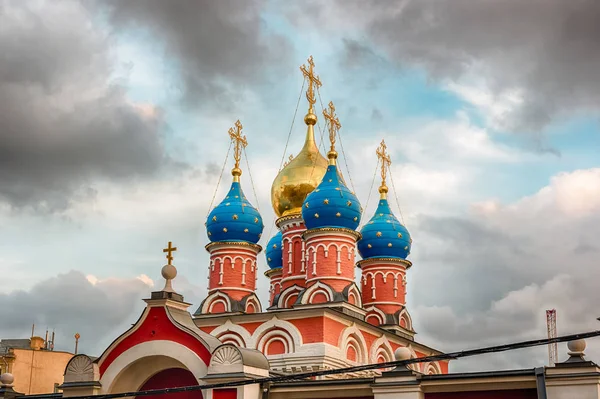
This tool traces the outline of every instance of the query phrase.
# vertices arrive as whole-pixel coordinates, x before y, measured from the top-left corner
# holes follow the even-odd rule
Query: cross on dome
[[[382,140],[379,147],[377,148],[376,153],[378,158],[381,163],[381,177],[382,181],[379,190],[380,193],[383,199],[388,191],[386,184],[387,171],[391,163],[391,159],[387,151],[387,146],[384,140]]]
[[[322,84],[318,76],[314,72],[314,68],[315,66],[312,55],[308,59],[308,68],[306,65],[302,65],[300,69],[308,82],[308,87],[306,93],[306,97],[309,103],[309,109],[307,117],[305,119],[305,123],[314,125],[316,122],[316,115],[314,115],[314,109],[313,107],[316,102],[315,92]],[[308,123],[313,121],[313,119],[308,117],[308,115],[312,115],[314,118],[314,123]]]
[[[339,119],[335,113],[335,106],[331,100],[328,105],[329,111],[325,109],[323,110],[323,114],[325,118],[328,123],[329,136],[331,147],[327,157],[331,160],[337,158],[337,153],[335,149],[336,136],[341,126]]]
[[[242,172],[239,166],[241,158],[241,152],[248,144],[246,137],[241,135],[243,126],[239,120],[237,120],[234,127],[229,129],[228,133],[234,145],[234,156],[235,164],[232,170],[232,174],[234,177],[234,181],[239,181],[239,177]]]

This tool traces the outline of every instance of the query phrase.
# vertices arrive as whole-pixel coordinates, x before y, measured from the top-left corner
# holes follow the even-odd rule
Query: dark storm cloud
[[[373,47],[381,49],[400,65],[416,65],[424,67],[434,79],[459,79],[471,74],[483,79],[496,96],[517,88],[522,88],[523,106],[504,116],[502,122],[508,128],[533,130],[543,128],[551,121],[565,113],[590,112],[598,113],[600,101],[600,27],[600,2],[593,0],[535,0],[529,1],[507,0],[449,0],[439,1],[429,0],[384,2],[372,0],[357,2],[340,1],[335,9],[323,8],[366,28],[366,41],[344,40],[345,57],[355,64],[368,62],[373,59]]]
[[[75,196],[89,196],[93,191],[89,184],[91,180],[106,179],[115,180],[154,174],[165,161],[159,134],[162,118],[159,112],[134,106],[127,99],[122,89],[110,82],[111,64],[109,43],[105,35],[94,29],[89,13],[77,2],[37,3],[25,2],[4,2],[0,8],[0,146],[0,200],[15,208],[31,207],[46,211],[62,210],[68,207]]]
[[[229,106],[241,92],[240,89],[260,80],[276,67],[281,67],[285,62],[289,51],[288,44],[282,37],[261,31],[263,1],[223,0],[179,0],[173,1],[151,0],[134,0],[124,1],[112,0],[108,2],[112,22],[117,29],[128,28],[140,28],[148,31],[157,42],[162,44],[167,55],[174,57],[182,75],[185,98],[191,105],[216,104]]]

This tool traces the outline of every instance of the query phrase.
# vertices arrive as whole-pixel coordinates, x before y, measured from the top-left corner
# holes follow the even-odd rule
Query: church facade
[[[173,263],[171,242],[166,250],[168,263],[162,269],[166,287],[151,294],[145,310],[136,323],[113,342],[98,359],[83,355],[75,356],[66,367],[62,396],[69,397],[199,386],[194,390],[156,393],[162,399],[212,398],[217,399],[300,398],[397,398],[401,399],[478,398],[538,398],[541,390],[551,398],[599,398],[600,371],[596,365],[583,359],[583,342],[573,343],[570,362],[547,369],[518,370],[488,373],[448,374],[448,359],[417,362],[407,367],[387,368],[322,375],[317,373],[355,366],[435,356],[442,353],[416,340],[406,298],[407,277],[412,264],[408,259],[412,244],[410,233],[392,211],[388,202],[387,175],[391,161],[383,141],[377,151],[380,166],[379,202],[375,213],[359,228],[365,215],[356,194],[348,187],[337,164],[336,142],[341,125],[332,103],[322,112],[328,127],[330,148],[325,158],[319,151],[315,138],[316,113],[314,107],[320,82],[311,59],[301,69],[308,85],[305,144],[300,152],[283,167],[273,182],[271,193],[273,209],[277,216],[276,231],[263,249],[259,244],[264,228],[260,213],[245,196],[242,186],[240,159],[247,142],[239,122],[229,132],[234,150],[231,185],[221,203],[212,209],[206,222],[210,260],[208,270],[209,289],[207,296],[194,313],[172,285],[177,273]],[[265,276],[270,282],[269,303],[262,303],[256,293],[256,280]],[[202,386],[245,380],[245,385],[202,389]],[[315,372],[312,377],[293,381],[284,376]],[[259,256],[265,256],[268,270],[260,270]],[[283,377],[270,383],[266,377]]]

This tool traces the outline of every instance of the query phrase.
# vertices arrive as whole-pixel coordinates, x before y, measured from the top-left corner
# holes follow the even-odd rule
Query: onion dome
[[[358,251],[363,259],[383,257],[388,258],[395,258],[406,259],[410,252],[412,240],[408,231],[405,226],[400,223],[391,210],[387,198],[388,188],[386,185],[386,176],[391,160],[389,156],[386,152],[387,148],[383,140],[380,146],[376,151],[381,163],[381,174],[382,182],[379,188],[380,198],[378,206],[374,216],[370,220],[360,231],[362,237],[357,243]]]
[[[321,155],[315,141],[314,132],[314,126],[317,122],[317,117],[314,113],[315,91],[321,84],[320,80],[314,73],[314,64],[311,56],[308,61],[309,67],[303,66],[301,68],[308,85],[306,96],[309,103],[309,108],[304,120],[307,127],[307,131],[304,145],[300,153],[287,164],[279,173],[273,182],[271,190],[271,200],[274,211],[278,217],[301,214],[303,201],[318,185],[327,169],[327,160]]]
[[[358,227],[361,217],[361,207],[357,197],[350,191],[339,177],[337,166],[334,164],[328,166],[327,171],[321,183],[314,191],[307,196],[302,209],[302,216],[307,229],[326,227],[334,227],[345,228],[354,230]]]
[[[282,249],[283,245],[282,240],[282,233],[280,230],[276,235],[271,238],[268,243],[266,249],[266,253],[267,263],[271,270],[272,269],[281,268],[283,263],[283,256]]]
[[[309,194],[303,203],[302,216],[307,229],[327,227],[345,228],[354,230],[358,227],[361,217],[362,209],[356,195],[349,190],[339,175],[336,163],[337,155],[335,148],[335,141],[337,133],[341,125],[335,114],[335,108],[330,101],[328,114],[327,110],[322,111],[329,124],[329,132],[331,148],[328,153],[329,165],[321,182],[314,191]]]
[[[241,135],[242,124],[237,120],[235,131],[233,128],[229,130],[229,134],[234,144],[234,153],[235,165],[232,170],[233,180],[231,187],[223,201],[210,212],[206,225],[208,237],[211,242],[244,241],[255,244],[259,241],[264,227],[262,218],[257,209],[249,202],[244,194],[240,184],[240,177],[243,171],[239,168],[239,164],[241,157],[241,149],[247,145],[246,137]]]
[[[357,243],[358,251],[363,259],[382,257],[406,259],[410,252],[411,246],[411,237],[406,227],[399,222],[390,209],[387,198],[384,197],[379,200],[379,204],[374,216],[370,220],[360,231],[362,237]]]

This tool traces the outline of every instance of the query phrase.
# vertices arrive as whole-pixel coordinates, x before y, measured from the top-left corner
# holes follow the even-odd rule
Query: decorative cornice
[[[344,235],[348,235],[352,237],[357,241],[361,239],[362,237],[361,233],[357,231],[351,229],[339,227],[323,227],[317,228],[307,230],[302,234],[302,238],[305,240],[311,237],[320,233],[325,233],[329,232],[334,233],[341,233]]]
[[[404,259],[397,258],[393,258],[373,258],[363,259],[357,262],[356,266],[360,268],[374,264],[395,264],[404,266],[407,269],[412,266],[412,262]]]
[[[303,220],[301,214],[292,214],[284,216],[283,216],[279,218],[275,221],[275,225],[279,228],[281,228],[281,227],[284,223],[292,221],[301,222],[303,223]]]
[[[270,269],[264,272],[264,275],[269,278],[271,278],[277,274],[279,272],[280,275],[282,275],[282,268],[276,268],[274,269]]]
[[[205,248],[209,253],[216,249],[220,249],[226,247],[241,247],[249,249],[253,251],[257,254],[261,252],[262,248],[260,245],[242,241],[223,241],[219,242],[212,242],[206,245]]]

